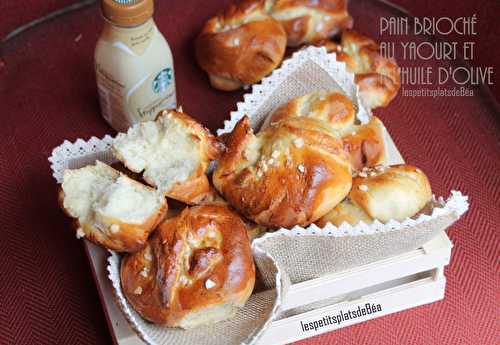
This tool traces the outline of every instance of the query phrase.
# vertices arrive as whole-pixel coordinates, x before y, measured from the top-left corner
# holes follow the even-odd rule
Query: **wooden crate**
[[[297,284],[291,286],[283,306],[286,314],[297,308],[328,299],[326,305],[319,307],[274,321],[259,341],[259,345],[284,344],[313,336],[421,305],[440,300],[444,297],[445,286],[444,267],[449,263],[452,245],[446,234],[442,232],[439,236],[425,244],[422,248],[397,256],[362,266],[346,271]],[[86,240],[85,246],[106,315],[109,326],[116,344],[123,345],[144,344],[131,329],[114,301],[111,286],[107,277],[106,264],[108,252]],[[375,306],[380,305],[380,311],[375,307],[372,313],[336,323],[325,324],[319,328],[319,319],[337,316],[341,312],[357,311],[368,303]],[[305,324],[313,323],[316,321],[317,330],[305,330]]]

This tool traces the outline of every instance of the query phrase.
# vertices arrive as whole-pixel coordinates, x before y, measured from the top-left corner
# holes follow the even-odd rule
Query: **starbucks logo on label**
[[[172,81],[172,69],[170,68],[165,68],[157,74],[152,83],[152,88],[155,93],[159,93],[165,91],[171,83]]]

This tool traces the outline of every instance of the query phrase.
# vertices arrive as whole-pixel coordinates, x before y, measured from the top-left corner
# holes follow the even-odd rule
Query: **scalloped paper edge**
[[[253,241],[257,243],[276,236],[321,236],[342,237],[353,236],[370,235],[381,232],[388,232],[411,229],[413,226],[436,219],[439,217],[454,213],[458,218],[466,212],[469,208],[468,196],[463,195],[460,191],[452,190],[450,195],[446,201],[441,196],[431,202],[439,206],[433,206],[431,214],[420,213],[416,218],[407,218],[402,221],[391,220],[384,224],[377,220],[370,224],[367,224],[362,221],[355,225],[344,222],[338,227],[330,223],[321,228],[314,224],[307,227],[296,226],[291,229],[282,228],[274,232],[268,232]]]
[[[110,151],[113,139],[110,135],[106,135],[100,139],[94,136],[92,136],[87,142],[80,138],[73,142],[66,140],[60,145],[53,149],[51,156],[47,159],[51,162],[52,175],[56,180],[58,184],[62,183],[63,174],[64,170],[68,168],[68,164],[69,160],[76,159],[86,156],[93,153],[97,154]]]
[[[359,95],[359,87],[354,81],[355,75],[347,71],[345,62],[336,61],[336,53],[327,53],[326,47],[316,47],[312,46],[293,53],[291,58],[284,60],[281,66],[273,71],[268,77],[263,78],[261,82],[252,86],[250,92],[243,95],[243,102],[237,102],[237,110],[230,112],[230,119],[224,121],[224,127],[217,130],[217,135],[219,135],[230,132],[242,117],[251,113],[253,109],[257,108],[262,105],[267,96],[273,93],[281,84],[286,77],[291,74],[307,62],[310,61],[318,65],[330,75],[347,95],[353,99],[355,99],[358,106],[357,118],[363,123],[367,123],[371,115],[371,111],[364,106],[360,100]],[[339,70],[342,73],[338,74]]]

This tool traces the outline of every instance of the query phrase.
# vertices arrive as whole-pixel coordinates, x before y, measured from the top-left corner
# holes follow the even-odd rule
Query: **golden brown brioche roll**
[[[84,237],[108,249],[126,252],[133,252],[143,247],[150,233],[163,218],[167,210],[166,198],[153,189],[134,180],[105,164],[97,161],[96,164],[73,170],[68,169],[64,172],[62,185],[59,196],[60,203],[63,209],[70,217],[75,218],[77,237]]]
[[[333,135],[331,129],[321,121],[306,117],[296,117],[281,121],[264,129],[255,135],[250,127],[248,118],[244,117],[237,124],[227,141],[227,151],[221,157],[213,175],[213,184],[227,201],[243,215],[261,225],[274,228],[281,227],[291,228],[295,225],[305,226],[315,221],[328,212],[347,195],[351,185],[351,174],[349,158],[342,148],[342,141]]]
[[[385,157],[384,126],[378,118],[372,117],[369,123],[362,125],[355,124],[355,108],[350,98],[338,91],[317,91],[291,100],[287,103],[276,110],[266,118],[263,128],[267,127],[271,124],[275,124],[280,121],[295,117],[307,117],[314,118],[322,122],[332,130],[336,136],[341,137],[344,143],[344,148],[350,155],[353,169],[358,170],[366,166],[372,166],[383,163]]]
[[[385,128],[382,122],[377,117],[373,116],[367,124],[361,125],[354,125],[349,128],[349,130],[342,138],[345,150],[349,153],[353,170],[359,170],[365,167],[371,167],[383,163],[385,159],[385,147],[384,132]]]
[[[294,98],[284,105],[275,110],[271,115],[267,117],[263,129],[270,124],[293,117],[311,117],[325,122],[329,124],[331,128],[341,133],[345,131],[353,125],[355,120],[355,108],[350,98],[338,91],[318,91],[300,97]]]
[[[282,61],[286,46],[286,34],[279,22],[266,14],[264,0],[247,0],[237,5],[232,5],[223,13],[209,19],[196,40],[195,47],[197,60],[202,69],[208,73],[212,86],[218,89],[227,91],[236,90],[246,84],[252,84],[258,82],[264,77],[272,72]]]
[[[329,222],[339,227],[344,222],[354,225],[360,222],[370,223],[376,219],[382,222],[387,222],[392,219],[401,221],[418,213],[432,198],[431,188],[427,176],[419,169],[410,165],[397,165],[388,167],[365,168],[353,179],[352,188],[348,198],[319,220],[318,225],[323,227]]]
[[[397,94],[401,84],[399,68],[394,58],[385,57],[381,54],[379,45],[375,41],[352,30],[347,30],[342,33],[341,41],[340,45],[332,41],[320,42],[317,45],[324,45],[330,52],[334,51],[337,52],[337,60],[345,62],[349,71],[355,74],[355,80],[360,89],[360,96],[366,106],[371,109],[379,107],[384,107],[388,105]]]
[[[273,17],[278,20],[284,27],[287,34],[288,45],[294,47],[306,43],[310,43],[330,37],[347,28],[351,28],[353,23],[353,18],[349,15],[346,0],[267,0],[268,9]]]
[[[127,133],[121,133],[114,139],[112,147],[113,153],[127,168],[136,173],[143,172],[143,179],[149,184],[157,188],[167,196],[174,199],[190,204],[198,204],[216,197],[205,173],[210,161],[216,159],[223,150],[223,145],[205,128],[188,115],[180,111],[166,110],[161,112],[155,121],[151,121],[139,123],[130,128]]]
[[[144,318],[152,322],[172,327],[190,328],[227,319],[234,316],[238,307],[243,306],[251,294],[255,283],[255,269],[246,227],[240,217],[225,206],[197,206],[184,209],[179,215],[162,223],[142,251],[124,257],[121,266],[121,284],[126,297],[136,311]]]

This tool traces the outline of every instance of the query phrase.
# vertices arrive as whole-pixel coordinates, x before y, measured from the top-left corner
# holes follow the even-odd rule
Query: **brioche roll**
[[[191,328],[201,325],[221,321],[234,316],[237,309],[245,304],[252,292],[255,281],[255,269],[246,227],[240,217],[225,206],[197,206],[184,209],[179,215],[162,223],[144,248],[139,252],[125,256],[122,261],[120,277],[123,290],[127,299],[136,311],[146,320],[171,327]]]
[[[91,165],[78,169],[68,169],[64,171],[63,181],[59,196],[62,208],[69,216],[75,219],[77,237],[83,237],[108,249],[125,252],[133,252],[143,247],[149,235],[154,228],[163,218],[167,210],[166,199],[152,188],[133,180],[102,162],[97,161],[95,165]]]
[[[385,128],[382,122],[377,117],[373,116],[367,124],[359,125],[352,125],[345,133],[342,138],[344,149],[348,152],[353,170],[360,170],[365,167],[372,167],[381,164],[385,161],[386,153],[384,134]]]
[[[368,224],[376,219],[384,223],[392,219],[400,221],[415,215],[425,207],[432,199],[431,187],[427,177],[420,169],[410,165],[396,165],[389,167],[378,166],[374,168],[365,168],[353,179],[352,188],[347,198],[319,220],[318,225],[323,227],[328,223],[339,226],[344,222],[354,225],[362,221]]]
[[[264,0],[246,0],[237,5],[232,5],[223,13],[208,20],[195,42],[196,59],[201,68],[208,73],[211,85],[220,90],[229,91],[239,89],[245,84],[251,84],[259,82],[262,78],[271,73],[281,62],[285,53],[286,41],[286,34],[280,23],[266,13]]]
[[[349,154],[352,166],[354,170],[358,170],[366,166],[372,166],[383,163],[385,158],[384,126],[380,120],[376,117],[372,117],[368,124],[356,124],[356,110],[354,105],[349,97],[339,91],[334,90],[332,91],[318,91],[299,97],[293,99],[277,109],[267,117],[263,125],[264,128],[290,118],[305,117],[313,118],[323,122],[325,126],[331,130],[332,134],[342,139],[345,151]]]
[[[281,121],[266,128],[255,135],[250,127],[248,118],[244,117],[237,124],[227,141],[227,150],[221,157],[213,175],[213,184],[227,201],[243,215],[260,225],[273,228],[285,227],[290,228],[296,225],[306,226],[323,216],[346,196],[351,186],[351,174],[349,157],[342,148],[342,141],[334,136],[326,124],[314,118],[296,117]]]
[[[216,198],[215,191],[210,187],[208,179],[205,173],[210,162],[218,157],[223,150],[223,146],[207,129],[183,112],[172,110],[163,110],[155,121],[151,121],[139,123],[130,128],[127,133],[120,133],[113,141],[112,150],[115,156],[131,171],[137,173],[143,173],[143,179],[169,197],[190,204],[200,204]]]
[[[353,24],[353,20],[348,11],[346,0],[266,0],[268,10],[275,19],[279,20],[285,29],[287,36],[287,42],[288,46],[295,47],[305,43],[310,43],[330,37],[347,28],[351,28]]]
[[[317,45],[322,45],[326,47],[327,51],[337,53],[337,60],[345,62],[349,71],[355,74],[355,82],[359,85],[360,91],[360,96],[365,106],[371,109],[379,107],[385,107],[392,101],[397,94],[401,85],[400,72],[395,59],[383,56],[377,43],[373,40],[352,30],[345,30],[342,35],[340,44],[332,41],[326,41],[318,42]]]
[[[318,91],[299,97],[294,98],[287,103],[277,109],[270,115],[266,119],[263,128],[267,127],[271,124],[286,119],[294,117],[311,117],[328,123],[332,129],[341,133],[345,132],[354,124],[356,115],[355,108],[350,98],[341,92],[335,91]]]

